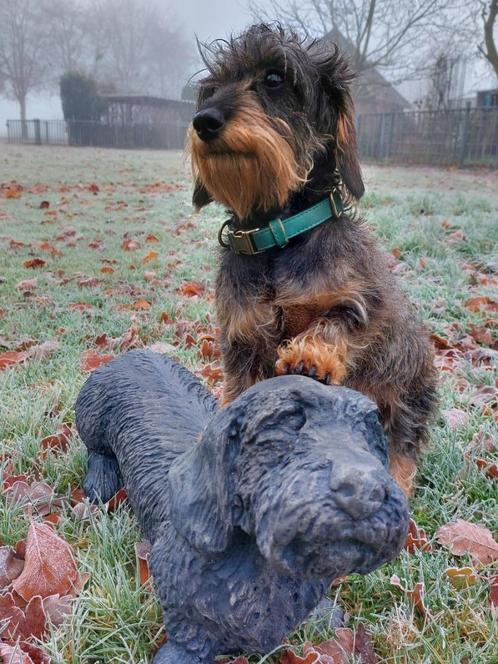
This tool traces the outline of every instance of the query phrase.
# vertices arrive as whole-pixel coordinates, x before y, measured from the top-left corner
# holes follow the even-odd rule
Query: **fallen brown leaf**
[[[29,600],[24,608],[20,608],[17,604],[13,593],[10,592],[0,597],[0,622],[4,622],[5,627],[2,633],[2,637],[13,640],[35,638],[42,638],[46,629],[46,616],[42,599],[39,595],[35,595]]]
[[[472,568],[467,566],[462,568],[452,567],[447,568],[444,573],[454,587],[458,589],[465,588],[474,585],[477,581],[477,577],[476,573]]]
[[[456,408],[452,408],[450,409],[442,410],[442,414],[450,430],[454,430],[460,427],[466,426],[468,423],[470,418],[468,413],[460,409]]]
[[[143,263],[147,263],[151,262],[156,261],[159,255],[157,251],[150,250],[146,255],[142,257],[141,262]]]
[[[24,599],[28,601],[37,596],[46,597],[57,594],[61,596],[71,594],[79,581],[79,576],[72,550],[68,543],[56,534],[49,525],[31,522],[26,540],[25,566],[21,574],[13,583],[13,589]]]
[[[107,363],[113,359],[113,355],[109,354],[99,354],[93,350],[89,350],[82,353],[81,360],[81,370],[87,372],[93,371],[102,365]]]
[[[122,504],[127,498],[127,493],[125,488],[122,488],[117,491],[115,495],[109,499],[105,505],[106,505],[108,512],[112,512],[116,510],[118,506]]]
[[[181,295],[188,297],[201,296],[204,292],[204,288],[201,283],[195,282],[186,282],[176,290]]]
[[[15,550],[7,546],[2,546],[0,549],[0,590],[3,590],[8,587],[20,574],[24,566],[24,560],[23,560],[16,556]]]
[[[141,585],[145,585],[151,576],[149,565],[151,546],[149,540],[142,540],[142,541],[135,543],[135,550],[138,573]]]
[[[26,260],[23,264],[25,268],[31,268],[31,269],[44,267],[46,265],[46,261],[45,260],[38,257],[34,257],[34,258]]]
[[[37,278],[35,277],[36,278],[22,280],[20,281],[16,284],[16,288],[24,293],[28,293],[33,291],[37,286]]]
[[[126,251],[133,251],[139,248],[140,244],[136,241],[130,238],[125,238],[122,243],[122,249]]]
[[[428,542],[425,531],[424,529],[418,527],[414,520],[410,519],[409,522],[409,528],[405,544],[405,548],[409,553],[413,553],[418,549],[427,551],[431,551],[432,547]]]
[[[133,308],[136,310],[147,310],[151,308],[151,303],[144,299],[139,299],[133,303]]]
[[[73,435],[72,427],[64,422],[57,433],[43,438],[40,443],[42,449],[59,449],[63,451],[67,450],[69,442]]]
[[[498,575],[491,578],[489,582],[490,589],[489,594],[489,600],[490,604],[494,609],[498,609]]]
[[[493,538],[489,529],[482,525],[473,523],[460,519],[454,522],[451,522],[439,528],[435,536],[442,545],[449,545],[452,554],[457,556],[468,554],[476,561],[486,565],[498,559],[498,544]]]
[[[496,311],[498,304],[496,301],[487,296],[476,296],[465,301],[464,306],[471,311],[477,314],[483,307],[488,310]]]
[[[423,582],[417,582],[411,590],[401,584],[401,581],[397,575],[393,575],[390,580],[390,584],[400,589],[410,600],[418,612],[426,619],[432,616],[426,607],[424,601],[425,588]]]
[[[29,357],[29,353],[26,351],[19,352],[15,351],[9,351],[0,353],[0,371],[4,370],[8,367],[18,364],[24,361]]]

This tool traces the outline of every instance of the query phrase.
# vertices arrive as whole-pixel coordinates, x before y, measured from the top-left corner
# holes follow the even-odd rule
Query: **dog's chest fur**
[[[305,247],[300,242],[284,249],[255,256],[239,256],[227,251],[223,254],[218,275],[216,296],[219,322],[228,339],[232,342],[243,340],[253,343],[267,343],[270,347],[305,331],[316,319],[325,314],[341,300],[344,284],[348,278],[346,266],[351,264],[337,248],[331,252],[329,236],[325,242],[319,241],[320,237],[325,240],[325,233],[314,233],[317,242],[307,242]]]

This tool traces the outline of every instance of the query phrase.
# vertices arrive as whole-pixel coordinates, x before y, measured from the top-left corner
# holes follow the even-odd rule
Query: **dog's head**
[[[386,471],[386,445],[375,405],[365,397],[347,388],[330,388],[304,377],[289,376],[271,379],[255,385],[213,418],[198,444],[188,453],[176,461],[170,471],[171,518],[175,526],[195,548],[208,557],[224,551],[235,542],[242,532],[254,538],[263,558],[286,574],[331,577],[354,571],[367,572],[395,556],[405,540],[408,517],[405,498]]]
[[[360,198],[364,190],[357,154],[352,100],[349,89],[353,75],[335,45],[327,40],[303,41],[294,33],[277,26],[255,25],[240,36],[226,41],[219,40],[200,51],[210,75],[201,82],[197,109],[189,135],[189,146],[195,180],[194,205],[201,207],[213,199],[227,206],[240,219],[284,208],[293,193],[308,188],[329,191],[337,168],[352,198]]]

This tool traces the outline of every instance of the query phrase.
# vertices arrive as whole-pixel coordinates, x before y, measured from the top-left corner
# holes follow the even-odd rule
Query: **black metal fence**
[[[84,121],[42,120],[7,120],[7,135],[9,143],[85,146],[92,146],[122,148],[139,148],[182,149],[185,143],[187,126],[173,123],[124,125],[112,125],[98,122]]]
[[[358,145],[361,159],[379,162],[449,166],[483,166],[498,167],[498,108],[467,108],[438,111],[413,111],[394,113],[358,114],[356,121]],[[10,119],[7,123],[8,142],[15,143],[48,144],[126,148],[183,149],[187,127],[183,124],[110,125],[98,122],[76,122],[33,120],[23,122]]]
[[[466,108],[436,111],[415,111],[381,114],[364,114],[357,117],[357,136],[359,151],[362,159],[367,160],[415,164],[467,166],[485,166],[498,167],[498,108]]]

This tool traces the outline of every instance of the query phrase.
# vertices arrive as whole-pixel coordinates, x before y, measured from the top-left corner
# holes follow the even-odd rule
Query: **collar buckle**
[[[254,255],[262,252],[257,249],[252,240],[252,236],[259,228],[248,230],[240,230],[232,231],[229,229],[228,234],[228,238],[233,251],[237,254]]]
[[[233,220],[229,219],[223,223],[218,234],[218,240],[221,245],[226,248],[231,248],[235,254],[252,255],[262,253],[262,250],[257,249],[252,239],[252,235],[257,232],[259,228],[248,230],[244,230],[238,229],[234,231],[229,227]]]

